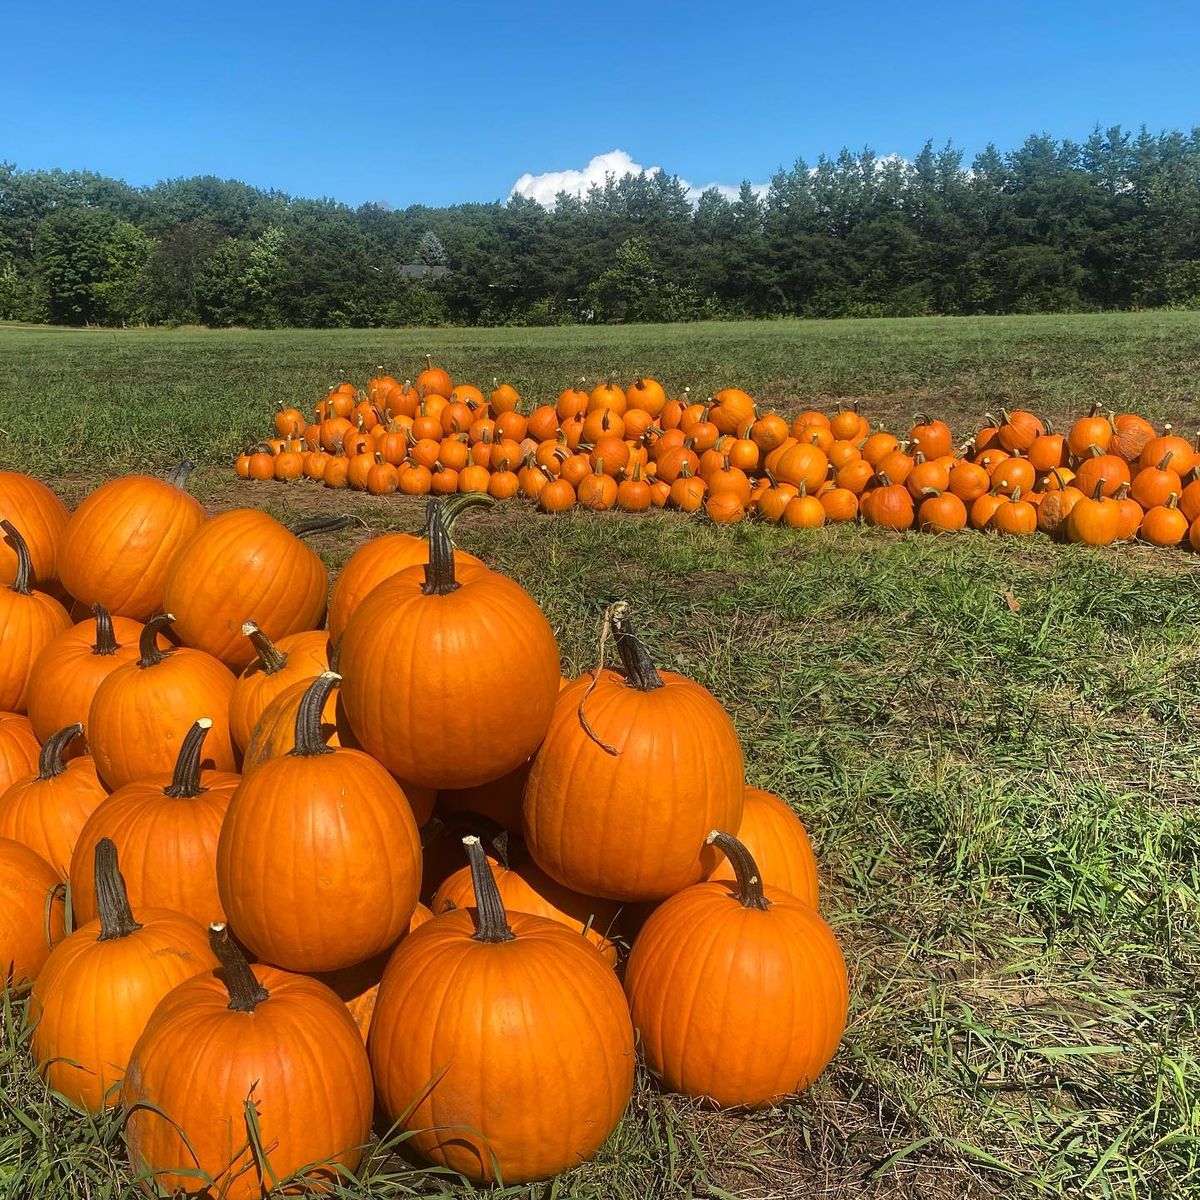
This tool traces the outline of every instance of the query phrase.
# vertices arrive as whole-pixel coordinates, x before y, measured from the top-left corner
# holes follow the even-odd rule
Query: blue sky
[[[307,196],[331,196],[347,202],[436,203],[504,198],[520,175],[582,169],[593,157],[620,149],[638,164],[660,166],[696,184],[765,181],[777,167],[846,145],[911,156],[927,137],[975,152],[990,140],[1007,149],[1033,131],[1084,138],[1095,123],[1164,128],[1200,125],[1200,2],[894,3],[624,3],[326,3],[265,4],[73,3],[20,4],[10,0],[2,22],[9,68],[0,75],[0,158],[24,167],[88,168],[144,185],[166,177],[210,173]]]

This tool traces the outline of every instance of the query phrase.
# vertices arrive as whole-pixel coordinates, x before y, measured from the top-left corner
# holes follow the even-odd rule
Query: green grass
[[[1096,550],[968,535],[945,540],[844,527],[797,534],[754,525],[722,529],[668,514],[543,518],[514,505],[462,518],[458,541],[522,582],[547,611],[571,671],[593,664],[599,615],[612,599],[629,598],[658,661],[702,680],[730,709],[746,747],[749,780],[785,795],[806,821],[821,863],[822,907],[845,947],[854,994],[849,1029],[833,1066],[806,1097],[762,1114],[711,1114],[641,1083],[627,1119],[599,1158],[536,1197],[1108,1197],[1187,1200],[1200,1194],[1200,680],[1200,558],[1132,546]],[[1084,399],[1091,369],[1106,401],[1179,416],[1200,337],[1197,318],[1138,317],[731,327],[583,332],[439,333],[449,362],[495,345],[516,365],[523,340],[548,381],[568,375],[576,359],[692,363],[707,387],[715,362],[742,361],[789,395],[874,394],[895,407],[960,388],[963,407],[1028,393],[1013,380],[1035,373],[1047,407],[1064,413]],[[16,1015],[4,1012],[0,1052],[0,1196],[132,1198],[113,1121],[93,1132],[52,1101],[28,1071]],[[125,411],[143,414],[187,379],[259,371],[251,346],[274,348],[271,372],[310,384],[330,346],[358,346],[364,362],[393,335],[151,335],[117,335],[148,350],[126,379]],[[224,469],[201,473],[200,492],[211,504],[264,503],[279,513],[337,506],[360,513],[372,529],[418,526],[418,506],[300,487],[233,488]],[[345,1196],[472,1196],[473,1190],[380,1153]],[[10,370],[9,336],[43,356],[17,371],[37,394],[70,386],[66,365],[90,334],[0,333],[0,361]],[[367,533],[361,530],[317,539],[334,568]],[[75,476],[111,469],[100,450],[70,464]],[[236,367],[213,356],[216,346],[233,348]],[[59,399],[43,411],[72,425]],[[950,336],[969,363],[936,346]],[[1014,364],[1041,354],[1039,373]],[[403,335],[415,350],[428,336]]]

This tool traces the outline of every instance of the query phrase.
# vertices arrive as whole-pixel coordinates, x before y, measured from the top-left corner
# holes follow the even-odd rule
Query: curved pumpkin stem
[[[23,595],[30,595],[35,579],[27,543],[12,522],[7,519],[2,519],[0,525],[15,552],[17,563],[16,571],[13,581],[9,586],[11,590]]]
[[[209,925],[209,941],[211,949],[221,965],[223,981],[230,998],[229,1009],[237,1012],[252,1013],[257,1006],[268,999],[270,994],[254,974],[244,955],[230,937],[227,926],[221,922]]]
[[[335,753],[334,749],[325,742],[322,732],[322,715],[324,707],[333,690],[341,681],[341,674],[328,670],[313,680],[301,698],[297,711],[294,730],[294,748],[289,752],[295,756],[310,757]]]
[[[287,656],[276,647],[269,637],[252,619],[242,625],[241,632],[251,640],[265,674],[270,675],[282,670],[287,664]]]
[[[615,606],[610,615],[610,622],[615,642],[627,679],[627,684],[643,692],[653,690],[664,686],[656,667],[643,643],[635,636],[628,618],[628,605]]]
[[[68,745],[83,733],[83,724],[75,723],[58,731],[49,738],[42,748],[39,757],[39,781],[46,781],[62,775],[67,769],[62,756]]]
[[[440,500],[436,498],[429,500],[427,522],[429,546],[429,561],[424,568],[425,582],[422,589],[425,595],[446,595],[456,590],[461,586],[455,578],[453,548],[445,521],[444,509]]]
[[[771,903],[764,895],[762,882],[757,865],[746,846],[736,838],[724,832],[713,830],[706,839],[707,844],[716,846],[725,854],[734,870],[737,884],[737,897],[742,906],[765,911]]]
[[[495,880],[479,837],[471,834],[461,839],[469,859],[476,904],[476,929],[473,940],[495,944],[514,940],[515,936],[508,922]]]
[[[448,532],[452,530],[461,513],[472,507],[491,507],[495,502],[494,498],[485,493],[462,493],[440,499],[444,519]],[[426,520],[416,536],[423,539],[429,537],[429,507],[427,506]]]
[[[184,459],[174,466],[164,477],[165,482],[183,490],[187,479],[196,466],[194,461]],[[281,401],[279,407],[282,412]]]
[[[1165,471],[1168,468],[1170,461],[1174,454],[1173,450],[1167,452],[1158,464],[1157,469],[1161,471]]]
[[[199,718],[188,732],[182,744],[176,761],[171,784],[165,789],[164,794],[173,798],[189,799],[197,797],[207,790],[201,786],[201,755],[204,741],[213,723],[210,718]]]
[[[134,918],[129,903],[125,882],[119,870],[117,848],[112,840],[106,837],[97,842],[94,859],[95,889],[101,932],[97,940],[115,940],[129,936],[143,927]]]
[[[302,537],[313,534],[338,531],[355,523],[359,519],[347,514],[336,516],[314,517],[299,520],[287,525],[288,530],[297,537]]]
[[[139,638],[139,658],[136,665],[143,669],[156,666],[167,658],[168,653],[158,648],[158,638],[175,620],[174,614],[164,613],[152,618],[144,626]]]
[[[1097,481],[1091,498],[1096,501],[1099,501],[1103,499],[1102,490],[1106,482],[1105,477],[1100,477]]]
[[[108,656],[115,654],[120,647],[117,641],[111,615],[104,605],[97,603],[92,608],[95,620],[96,639],[92,647],[92,653],[97,655]]]

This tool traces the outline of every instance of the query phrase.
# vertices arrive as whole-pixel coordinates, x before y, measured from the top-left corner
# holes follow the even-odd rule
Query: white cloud
[[[593,184],[603,186],[607,175],[619,179],[628,175],[661,173],[660,166],[644,166],[638,163],[624,150],[615,149],[607,153],[594,156],[584,168],[522,175],[513,186],[511,193],[531,198],[548,208],[554,206],[557,195],[561,192],[584,197]],[[681,179],[690,203],[696,204],[705,188],[714,188],[730,200],[736,199],[739,192],[739,185],[712,183],[702,186],[693,185],[689,180]],[[752,185],[756,195],[764,196],[768,189],[768,184]]]

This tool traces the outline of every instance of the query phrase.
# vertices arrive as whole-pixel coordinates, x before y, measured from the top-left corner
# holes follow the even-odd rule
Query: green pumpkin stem
[[[49,738],[42,748],[39,757],[39,781],[46,781],[62,775],[67,769],[63,759],[63,753],[69,744],[82,734],[84,726],[80,723],[76,723],[58,731]]]
[[[1173,450],[1167,452],[1157,465],[1157,470],[1164,471],[1168,468],[1170,461],[1174,454]]]
[[[13,581],[9,586],[12,591],[29,596],[35,581],[28,545],[16,527],[7,518],[0,521],[0,526],[14,550],[17,562],[16,572]]]
[[[95,620],[96,639],[92,647],[92,653],[97,655],[108,656],[115,654],[120,647],[117,641],[111,615],[104,605],[97,603],[92,608]]]
[[[201,757],[204,741],[213,723],[210,718],[199,718],[185,736],[176,760],[171,784],[165,789],[164,794],[172,798],[193,799],[207,790],[201,784]]]
[[[239,1012],[252,1013],[258,1005],[267,1000],[270,994],[253,972],[244,955],[230,936],[227,926],[221,922],[209,925],[209,939],[210,947],[220,963],[223,981],[230,998],[228,1009]]]
[[[242,625],[241,632],[250,639],[263,669],[264,673],[268,675],[275,674],[287,665],[287,656],[277,648],[270,638],[252,619]]]
[[[183,490],[189,476],[194,470],[196,465],[194,461],[184,459],[178,463],[164,476],[165,482]],[[282,403],[279,407],[282,411]]]
[[[289,752],[295,756],[310,757],[334,753],[334,748],[326,743],[322,730],[322,714],[329,697],[334,689],[341,681],[341,675],[332,671],[327,671],[313,680],[301,698],[297,711],[294,732],[294,748]]]
[[[461,839],[469,859],[476,905],[476,931],[472,939],[489,943],[499,943],[515,940],[515,935],[509,925],[496,883],[479,837],[474,835],[468,835]]]
[[[652,690],[665,686],[645,646],[634,634],[628,618],[628,605],[616,606],[610,620],[614,639],[629,685],[643,692]]]
[[[101,931],[97,941],[120,939],[131,935],[143,926],[134,919],[129,903],[125,882],[119,869],[117,848],[111,839],[106,837],[100,839],[96,846],[94,859],[95,889]]]
[[[139,658],[136,666],[145,669],[158,665],[166,659],[167,653],[158,647],[158,636],[169,628],[175,619],[174,614],[164,613],[152,618],[144,626],[139,637]]]
[[[295,537],[304,537],[311,534],[334,532],[346,528],[359,519],[347,514],[338,516],[313,517],[296,521],[286,526]]]
[[[766,910],[771,902],[765,897],[762,882],[757,865],[746,846],[732,835],[714,829],[706,839],[707,844],[714,845],[726,855],[735,873],[737,888],[737,898],[744,907]]]
[[[429,501],[427,523],[429,547],[429,560],[425,567],[425,582],[422,589],[425,595],[448,595],[461,586],[455,578],[453,549],[445,519],[444,509],[440,500],[435,498]]]

